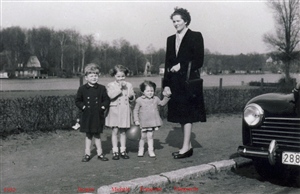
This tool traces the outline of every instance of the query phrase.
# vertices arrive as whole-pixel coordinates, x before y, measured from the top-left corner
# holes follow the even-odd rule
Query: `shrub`
[[[254,86],[261,87],[259,86],[270,87],[278,87],[278,83],[274,83],[262,82],[264,83],[256,81],[251,81],[250,83],[249,81],[249,86]]]
[[[296,79],[294,78],[292,78],[287,81],[286,82],[285,78],[281,78],[278,82],[278,90],[276,90],[284,93],[291,93],[292,89],[296,86]]]
[[[290,93],[292,90],[296,85],[296,80],[295,78],[291,78],[287,82],[283,76],[282,79],[281,77],[277,83],[271,83],[254,81],[249,82],[249,86],[253,86],[262,87],[260,86],[267,87],[275,87],[278,88],[274,91],[278,92],[285,93]]]
[[[0,130],[1,136],[5,136],[16,131],[26,132],[39,131],[50,131],[60,129],[71,129],[71,126],[75,124],[76,120],[79,116],[80,112],[75,105],[75,95],[68,96],[40,96],[28,98],[6,99],[0,99],[0,108],[1,112],[0,119]],[[221,90],[218,88],[205,88],[204,91],[205,106],[207,114],[222,113],[242,113],[243,106],[252,98],[263,93],[274,92],[275,88],[265,88],[263,89],[259,88],[247,89],[225,88]],[[167,106],[160,109],[161,118],[166,118],[167,114]],[[162,93],[159,87],[156,92],[157,97]],[[138,98],[141,94],[138,89],[135,89]]]
[[[14,130],[18,130],[27,132],[32,131],[40,130],[41,131],[52,131],[50,130],[69,128],[74,124],[74,118],[78,117],[78,113],[77,108],[74,103],[74,96],[39,96],[37,97],[28,98],[6,99],[1,99],[0,102],[1,113],[0,118],[1,133],[8,133]]]

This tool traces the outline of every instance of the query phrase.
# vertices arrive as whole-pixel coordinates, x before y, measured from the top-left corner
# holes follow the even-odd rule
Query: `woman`
[[[165,64],[165,70],[163,86],[164,86],[164,92],[171,94],[171,99],[168,104],[168,115],[167,119],[169,122],[180,123],[184,136],[182,148],[177,152],[172,153],[174,159],[177,159],[189,157],[193,155],[193,149],[191,143],[191,139],[192,127],[194,122],[205,122],[206,118],[203,100],[203,96],[199,96],[195,98],[191,99],[185,88],[185,83],[187,76],[188,65],[191,61],[191,68],[190,79],[199,78],[200,75],[198,69],[202,67],[204,58],[204,46],[202,34],[199,32],[195,32],[188,29],[191,19],[189,12],[185,9],[181,8],[175,8],[175,10],[170,17],[176,30],[177,33],[167,38],[167,44]]]

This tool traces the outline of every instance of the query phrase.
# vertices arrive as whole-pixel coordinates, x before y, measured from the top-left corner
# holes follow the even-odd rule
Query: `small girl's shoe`
[[[153,149],[148,149],[148,151],[149,157],[153,158],[156,157],[156,156]]]
[[[92,158],[88,155],[85,155],[82,160],[82,162],[87,162]]]
[[[138,157],[143,157],[144,155],[144,148],[139,148],[138,153]]]
[[[119,160],[119,153],[118,152],[114,152],[113,155],[112,159],[115,160]]]
[[[107,158],[102,154],[98,156],[98,159],[104,161],[108,161],[108,158]]]
[[[129,159],[129,157],[125,151],[123,152],[121,152],[121,157],[124,159]]]

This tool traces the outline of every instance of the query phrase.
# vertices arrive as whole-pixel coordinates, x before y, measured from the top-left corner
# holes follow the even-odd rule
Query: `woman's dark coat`
[[[177,56],[176,57],[175,44],[176,35],[173,35],[167,38],[167,44],[165,64],[165,72],[164,76],[163,87],[169,86],[172,92],[171,99],[168,104],[168,116],[167,118],[169,122],[181,123],[181,124],[197,122],[199,121],[204,122],[206,121],[205,107],[204,106],[203,96],[192,99],[190,97],[185,89],[185,83],[187,72],[189,62],[191,62],[191,70],[190,79],[199,78],[200,74],[197,70],[202,67],[204,59],[204,46],[202,34],[199,32],[195,32],[188,29],[186,33],[181,42]],[[178,64],[179,62],[181,67],[178,72],[170,72],[170,70],[173,66]]]
[[[82,132],[97,133],[102,133],[104,124],[105,124],[105,111],[109,106],[110,100],[107,94],[107,92],[105,86],[99,84],[95,84],[94,88],[87,84],[85,84],[78,89],[75,101],[76,106],[82,111],[82,114],[80,124],[80,131]],[[103,106],[105,109],[100,108]],[[83,109],[84,105],[86,107]]]

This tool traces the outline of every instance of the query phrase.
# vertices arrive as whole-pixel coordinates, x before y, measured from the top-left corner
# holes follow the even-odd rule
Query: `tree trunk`
[[[289,83],[290,79],[291,79],[290,74],[290,61],[288,61],[290,60],[286,61],[285,66],[285,79],[286,83]]]
[[[62,51],[61,56],[61,60],[60,61],[61,65],[60,69],[61,68],[62,71],[63,69],[63,55],[64,55]]]
[[[82,64],[81,64],[82,66],[81,71],[82,69],[82,73],[84,73],[84,69],[85,57],[85,52],[83,48],[82,53]]]
[[[74,75],[76,73],[75,66],[75,57],[73,53],[72,58],[72,69]]]

